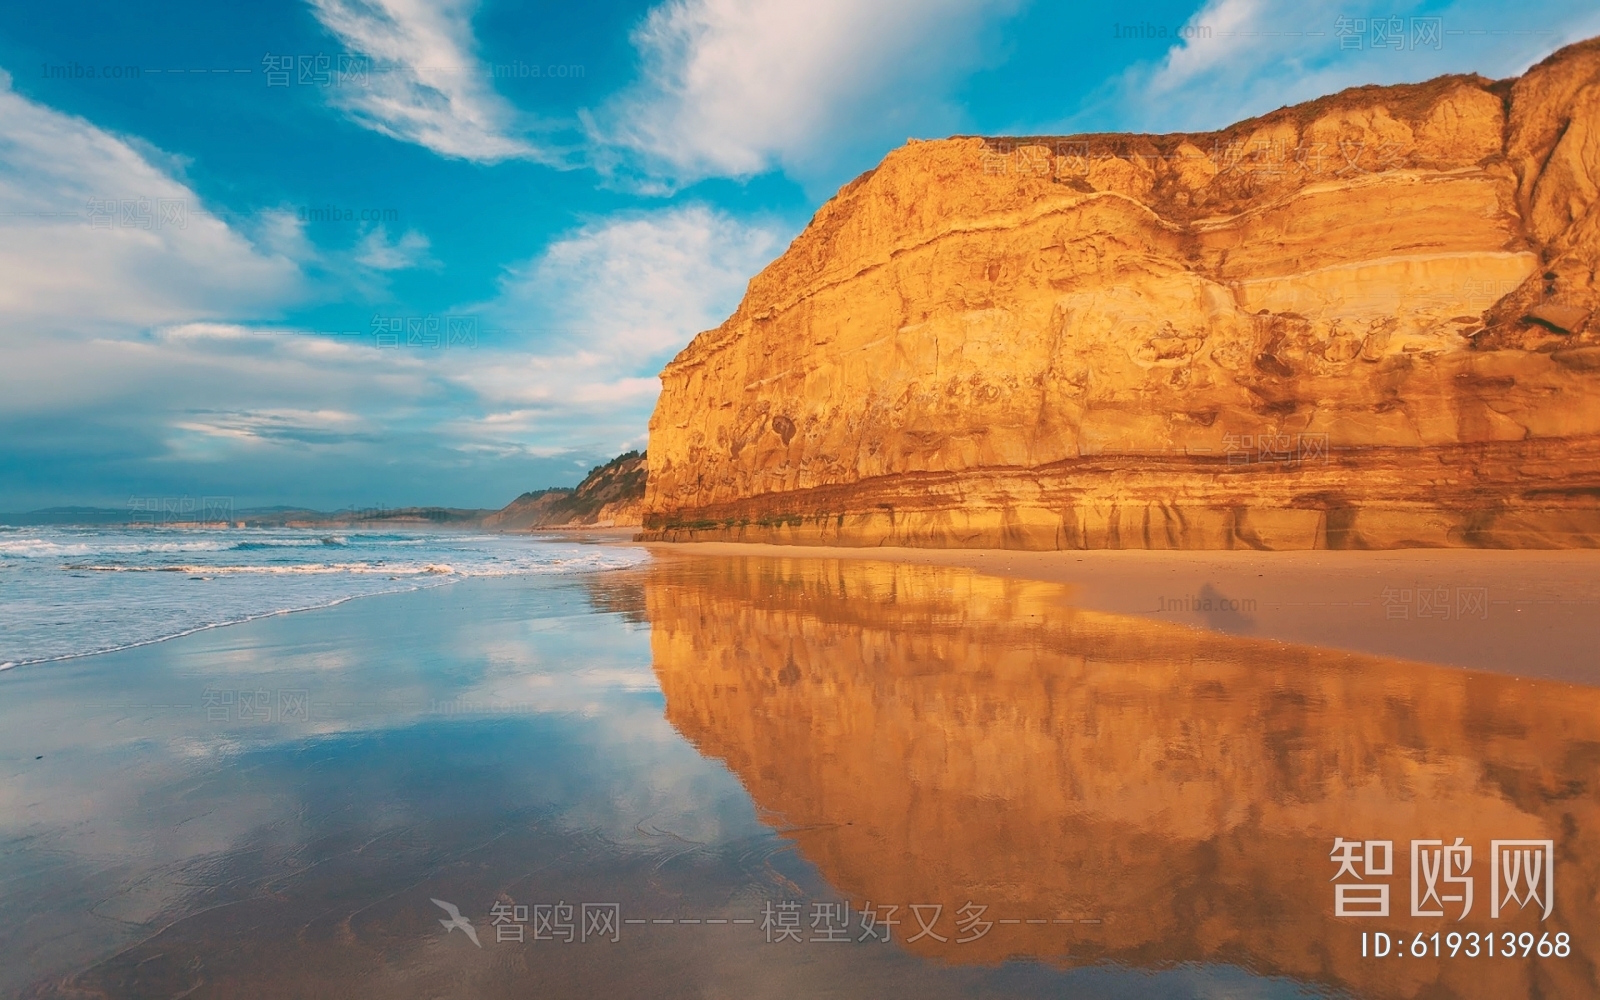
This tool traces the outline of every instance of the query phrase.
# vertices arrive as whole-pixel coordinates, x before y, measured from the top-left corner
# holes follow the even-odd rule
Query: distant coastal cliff
[[[525,493],[501,510],[485,516],[480,523],[486,528],[511,531],[558,527],[615,527],[640,525],[648,459],[644,453],[630,451],[592,470],[575,489],[557,488]]]
[[[701,334],[667,366],[653,419],[643,518],[646,538],[1036,548],[1380,548],[1406,546],[1562,547],[1600,545],[1600,38],[1565,48],[1514,81],[1455,75],[1416,85],[1357,88],[1207,133],[914,141],[838,192],[780,258],[752,280],[740,308],[721,327]]]

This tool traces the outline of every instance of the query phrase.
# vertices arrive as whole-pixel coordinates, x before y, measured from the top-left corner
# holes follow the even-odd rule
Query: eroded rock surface
[[[1358,88],[1210,133],[913,141],[838,193],[780,258],[754,279],[734,316],[694,340],[667,368],[652,425],[645,524],[657,537],[1021,547],[1387,547],[1407,545],[1562,546],[1600,544],[1600,40],[1565,48],[1515,81],[1456,75],[1417,85]]]

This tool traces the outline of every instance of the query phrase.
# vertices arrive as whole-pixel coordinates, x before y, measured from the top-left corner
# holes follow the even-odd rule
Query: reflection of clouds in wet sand
[[[1600,939],[1600,803],[1593,777],[1600,758],[1600,691],[1223,636],[1068,608],[1058,586],[979,576],[963,569],[820,560],[750,558],[655,565],[644,572],[656,665],[672,722],[704,752],[724,760],[842,895],[858,901],[939,903],[953,916],[968,900],[990,906],[986,918],[1103,917],[1106,923],[1046,931],[1021,925],[957,947],[925,940],[910,946],[958,962],[990,962],[1021,951],[1064,961],[1113,960],[1138,967],[1213,961],[1400,998],[1439,988],[1444,996],[1595,996]],[[1574,935],[1570,960],[1416,961],[1392,969],[1360,958],[1361,930],[1564,930]],[[1476,847],[1479,903],[1462,924],[1408,916],[1408,841],[1459,836]],[[1489,841],[1500,838],[1553,838],[1559,867],[1554,915],[1541,927],[1532,912],[1489,922]],[[1336,837],[1394,840],[1398,853],[1391,922],[1335,919],[1328,852]]]
[[[166,812],[172,804],[222,813],[247,802],[263,814],[220,826],[220,842],[165,853],[129,846],[119,868],[107,856],[83,860],[98,883],[68,910],[45,910],[34,926],[51,929],[4,952],[32,957],[0,970],[11,977],[41,966],[81,971],[37,985],[37,996],[169,997],[182,995],[443,997],[734,996],[759,1000],[815,995],[960,997],[974,994],[1060,997],[1060,976],[1046,969],[950,970],[891,948],[778,947],[765,944],[758,927],[730,922],[759,917],[762,900],[795,893],[818,899],[830,891],[786,841],[761,824],[734,777],[673,735],[656,691],[619,693],[598,721],[569,710],[359,720],[337,735],[300,740],[290,728],[246,740],[180,735],[150,741],[128,802],[102,803],[79,821],[153,830],[188,814]],[[409,595],[389,602],[396,615],[344,621],[338,630],[380,636],[362,653],[352,680],[363,684],[396,669],[396,654],[438,659],[440,672],[460,669],[464,684],[439,683],[435,693],[469,701],[498,691],[472,664],[487,650],[514,652],[496,632],[527,614],[527,594],[514,594],[498,612],[479,608],[479,642],[468,642]],[[725,918],[730,924],[627,927],[620,943],[495,942],[488,910],[496,903],[618,902],[627,916]],[[113,895],[130,901],[149,891],[164,893],[137,911],[125,902],[116,915],[142,920],[110,938],[58,933],[72,921],[97,927],[108,921],[78,911]],[[434,898],[449,900],[474,922],[484,947],[443,932]],[[1190,970],[1155,982],[1168,997],[1201,996],[1218,978]],[[620,641],[634,659],[612,661],[620,672],[647,662],[646,634],[634,629],[629,640],[596,639],[596,650]],[[59,882],[44,878],[9,910],[53,905]],[[79,731],[77,753],[126,753],[130,744],[100,748],[94,733]],[[580,657],[556,657],[577,673],[593,676]],[[77,763],[88,774],[103,773],[104,758]],[[225,748],[208,760],[197,751],[213,740]],[[612,629],[605,619],[586,620],[588,634]],[[37,978],[5,979],[0,991]],[[272,646],[293,660],[293,643]]]
[[[730,779],[701,798],[709,811],[724,811],[723,827],[738,827],[734,811],[743,810],[745,838],[693,850],[649,825],[636,844],[620,844],[601,829],[576,824],[562,805],[587,795],[624,805],[647,777],[626,773],[571,720],[527,717],[488,723],[424,722],[399,731],[358,733],[311,747],[259,746],[247,751],[236,768],[187,790],[205,801],[225,797],[224,784],[245,795],[292,788],[295,797],[220,851],[182,860],[157,874],[181,879],[188,891],[180,909],[169,909],[136,933],[137,943],[40,996],[170,997],[206,985],[227,996],[525,996],[531,977],[523,960],[552,958],[576,969],[599,962],[622,967],[593,977],[645,981],[645,955],[574,947],[528,952],[494,944],[487,910],[499,898],[521,903],[592,900],[627,902],[630,910],[714,912],[752,871],[728,863],[769,838]],[[485,936],[483,952],[444,936],[431,911],[432,897],[454,901]],[[122,891],[137,894],[142,880],[127,879]],[[665,819],[641,813],[633,821]]]
[[[228,882],[245,895],[273,891],[310,864],[323,865],[366,842],[381,854],[398,831],[429,829],[428,842],[448,844],[453,812],[480,841],[502,831],[504,815],[536,815],[549,838],[574,830],[629,850],[649,851],[675,837],[711,844],[765,834],[739,788],[719,765],[706,763],[664,722],[643,628],[593,613],[581,588],[558,581],[498,581],[342,605],[336,609],[199,634],[183,641],[6,673],[0,728],[0,840],[17,846],[0,859],[0,903],[18,919],[0,928],[0,953],[33,955],[29,962],[0,962],[0,995],[9,995],[36,970],[69,969],[140,939],[161,924],[214,904]],[[270,716],[243,722],[235,696],[224,711],[207,707],[205,692],[267,691]],[[310,719],[281,718],[276,695],[290,689],[309,692]],[[373,750],[406,731],[438,732],[435,740],[392,743],[390,759]],[[459,614],[457,593],[473,599],[473,613]]]

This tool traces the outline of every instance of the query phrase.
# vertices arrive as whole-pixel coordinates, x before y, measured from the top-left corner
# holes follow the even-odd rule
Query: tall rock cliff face
[[[1455,75],[1418,85],[1358,88],[1210,133],[911,142],[828,201],[786,252],[753,280],[735,315],[693,341],[662,373],[663,392],[651,423],[645,526],[655,537],[1014,547],[1384,547],[1408,545],[1560,546],[1600,544],[1600,39],[1564,49],[1514,81]]]

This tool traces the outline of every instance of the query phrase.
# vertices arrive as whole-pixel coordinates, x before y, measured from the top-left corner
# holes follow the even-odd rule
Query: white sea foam
[[[25,537],[20,539],[0,541],[0,554],[22,558],[56,558],[94,554],[153,555],[186,552],[201,552],[222,551],[230,547],[229,542],[212,539],[155,542],[125,541],[108,542],[86,541],[67,542],[35,537]]]
[[[100,528],[40,527],[8,531],[0,540],[0,668],[136,646],[261,617],[325,607],[357,597],[443,585],[467,578],[590,572],[634,565],[646,558],[642,550],[541,541],[516,536],[437,532],[348,532],[338,535],[288,529]]]

